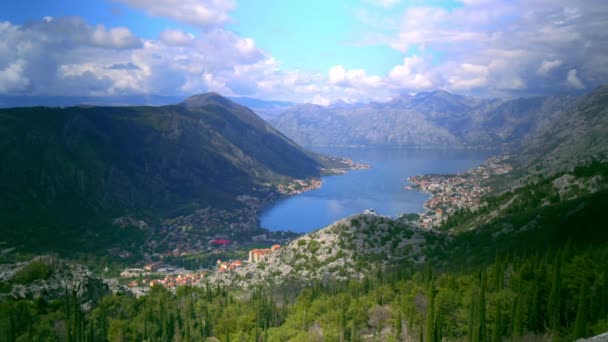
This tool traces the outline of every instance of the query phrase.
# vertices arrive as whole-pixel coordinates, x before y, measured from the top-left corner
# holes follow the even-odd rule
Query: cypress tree
[[[436,337],[435,332],[435,317],[434,298],[435,296],[433,283],[431,282],[428,288],[428,304],[425,323],[425,331],[426,341],[430,342],[434,341]]]
[[[495,312],[495,320],[493,334],[492,341],[495,342],[501,342],[502,340],[503,321],[502,314],[500,308],[500,303],[496,303]]]
[[[551,288],[548,301],[548,320],[549,326],[554,333],[560,327],[561,319],[561,273],[561,260],[560,253],[557,253],[555,257],[554,265],[552,273],[552,279]]]
[[[486,310],[485,295],[487,283],[487,278],[484,270],[481,275],[481,284],[479,305],[478,314],[479,312],[478,325],[478,331],[479,341],[487,341],[486,316]]]
[[[520,339],[523,333],[522,329],[523,315],[523,302],[522,295],[518,293],[517,299],[515,300],[512,320],[513,324],[512,329],[512,333],[515,341]]]
[[[540,321],[541,309],[540,304],[541,306],[540,299],[540,291],[539,280],[535,279],[534,289],[532,293],[532,300],[530,310],[528,317],[528,327],[530,331],[540,332],[542,328]]]
[[[580,292],[579,296],[579,300],[575,324],[574,334],[576,339],[583,338],[587,337],[588,317],[588,307],[586,291],[586,287],[584,281],[583,282]]]
[[[474,334],[475,330],[477,313],[478,304],[477,306],[477,298],[473,292],[471,299],[471,302],[469,308],[469,312],[468,333],[468,340],[473,341],[475,333]]]
[[[9,315],[8,322],[8,329],[7,340],[10,342],[14,342],[16,337],[14,336],[16,335],[15,330],[15,324],[12,310]]]
[[[402,314],[400,309],[398,312],[398,316],[396,324],[396,340],[399,341],[401,340],[402,330]]]

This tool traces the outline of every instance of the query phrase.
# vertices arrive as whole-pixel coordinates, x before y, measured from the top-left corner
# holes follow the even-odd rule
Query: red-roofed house
[[[228,245],[232,242],[230,240],[224,239],[215,239],[211,241],[210,244],[217,246],[221,246],[223,247]]]

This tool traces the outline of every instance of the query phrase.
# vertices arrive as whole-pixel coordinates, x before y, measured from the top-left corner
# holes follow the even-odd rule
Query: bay
[[[410,176],[425,174],[451,174],[465,171],[480,164],[495,152],[484,150],[473,150],[419,149],[372,147],[366,148],[331,147],[314,147],[308,149],[325,154],[340,157],[347,157],[359,163],[369,164],[371,169],[354,170],[342,175],[327,176],[322,178],[322,185],[320,189],[312,190],[277,202],[263,210],[259,218],[262,227],[272,230],[287,230],[303,233],[310,232],[326,226],[342,218],[371,209],[382,215],[396,217],[404,213],[413,213],[422,212],[424,202],[429,198],[428,194],[404,189]]]

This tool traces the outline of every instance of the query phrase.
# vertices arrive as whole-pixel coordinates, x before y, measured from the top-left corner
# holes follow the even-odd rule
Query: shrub
[[[27,284],[31,283],[36,280],[42,279],[42,280],[50,278],[53,272],[52,267],[47,263],[41,260],[34,260],[27,265],[22,268],[15,273],[12,278],[12,282],[20,284]]]

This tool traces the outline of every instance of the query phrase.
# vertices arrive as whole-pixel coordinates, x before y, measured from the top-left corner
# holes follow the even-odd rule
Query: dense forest
[[[283,288],[260,288],[249,293],[226,289],[210,284],[204,288],[181,287],[173,294],[159,286],[153,287],[149,295],[139,298],[122,295],[107,296],[100,299],[91,311],[84,313],[75,294],[68,291],[62,299],[47,301],[40,299],[5,302],[0,304],[0,340],[5,341],[199,341],[207,339],[225,341],[401,341],[406,340],[429,341],[453,340],[484,341],[521,340],[525,338],[572,340],[608,331],[608,244],[578,249],[568,244],[558,250],[528,255],[497,255],[493,263],[474,272],[434,272],[430,264],[420,268],[409,265],[387,272],[379,272],[361,281],[335,283],[330,281],[313,283],[297,292]]]

